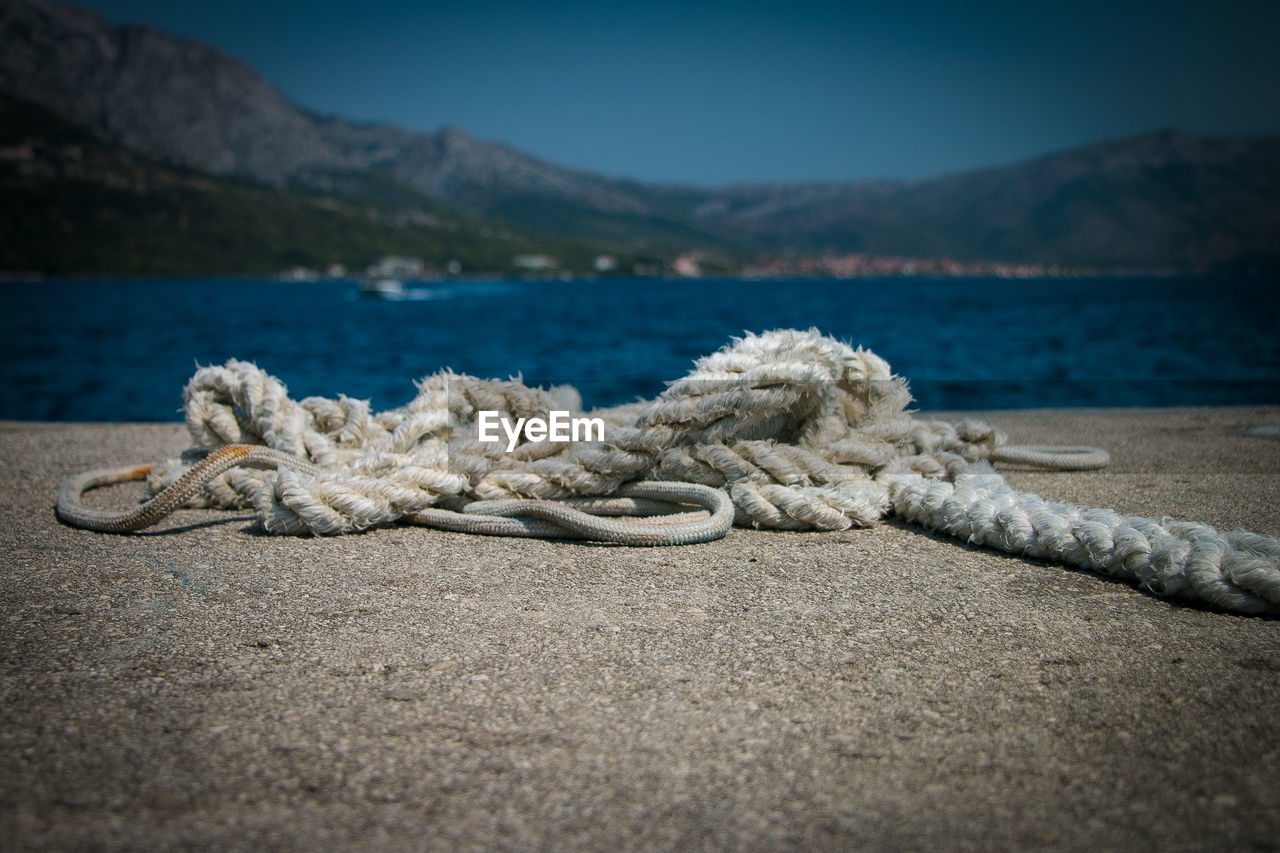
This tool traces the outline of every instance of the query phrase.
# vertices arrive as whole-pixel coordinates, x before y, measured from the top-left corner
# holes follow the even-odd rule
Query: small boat
[[[367,297],[391,300],[403,299],[406,295],[406,290],[403,282],[397,279],[384,277],[365,279],[360,286],[360,294]]]

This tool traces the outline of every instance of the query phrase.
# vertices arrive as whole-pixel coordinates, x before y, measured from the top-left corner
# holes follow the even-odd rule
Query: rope
[[[1076,470],[1095,470],[1109,466],[1111,459],[1109,453],[1104,449],[1080,446],[1014,445],[1005,445],[994,449],[991,456],[991,462],[1003,462],[1061,471]]]
[[[462,513],[427,508],[408,517],[411,522],[464,533],[547,538],[581,538],[632,546],[661,546],[695,544],[724,537],[734,520],[733,504],[723,491],[696,484],[664,482],[641,482],[622,486],[617,492],[618,496],[688,502],[704,507],[709,513],[686,513],[659,520],[643,516],[641,521],[619,522],[601,518],[562,502],[542,500],[496,500],[475,502],[466,506]]]
[[[69,478],[60,489],[56,505],[57,518],[70,525],[105,532],[120,533],[133,532],[150,526],[183,506],[218,476],[236,467],[273,469],[287,466],[314,475],[317,467],[306,461],[266,447],[247,445],[229,445],[209,454],[170,485],[134,510],[116,512],[85,507],[80,500],[84,491],[102,486],[146,479],[152,473],[154,465],[141,465],[110,469],[96,469]]]
[[[758,528],[836,530],[872,525],[890,515],[983,547],[1107,573],[1158,594],[1245,613],[1280,614],[1280,541],[1242,531],[1226,534],[1196,523],[1147,519],[1046,501],[1008,488],[991,462],[1081,471],[1108,465],[1106,451],[1083,447],[1010,446],[1001,432],[980,421],[944,422],[912,418],[908,386],[880,357],[813,332],[786,330],[745,337],[695,363],[693,370],[652,401],[586,413],[606,427],[603,441],[538,441],[528,433],[513,444],[480,441],[479,414],[492,412],[512,423],[562,410],[579,414],[580,402],[573,388],[535,389],[514,380],[482,380],[445,371],[423,379],[413,400],[403,407],[374,414],[366,402],[345,397],[292,400],[282,382],[240,360],[198,370],[185,389],[186,421],[196,445],[180,458],[152,465],[89,472],[67,480],[58,496],[57,516],[70,525],[108,532],[138,531],[181,506],[251,507],[268,533],[334,535],[395,523],[413,523],[478,534],[577,538],[631,545],[678,545],[722,537],[731,524]],[[80,498],[88,488],[145,477],[155,496],[133,511],[115,512],[85,508]]]
[[[576,503],[532,500],[497,500],[472,502],[459,513],[436,509],[423,509],[408,518],[411,522],[459,532],[492,535],[595,539],[630,546],[686,545],[723,537],[733,522],[733,505],[722,491],[695,484],[660,482],[644,482],[625,485],[616,492],[619,499],[637,498],[629,503],[604,499]],[[94,470],[69,478],[60,489],[55,509],[58,518],[66,524],[101,532],[130,533],[149,527],[186,504],[219,475],[235,467],[296,470],[314,476],[317,467],[304,460],[258,445],[226,445],[208,456],[134,510],[114,511],[84,507],[82,494],[92,488],[146,479],[155,466],[143,465]],[[694,504],[708,511],[699,513],[687,512],[662,518],[643,517],[640,522],[613,522],[593,516],[591,511],[624,515],[637,511],[660,515],[671,511],[666,507],[680,503]]]
[[[1068,503],[1048,503],[1038,496],[1014,491],[996,474],[963,474],[953,482],[929,481],[918,475],[903,477],[891,485],[894,514],[901,519],[970,543],[1032,558],[1049,560],[1106,574],[1132,583],[1158,596],[1179,598],[1246,614],[1273,615],[1280,613],[1280,540],[1242,531],[1224,534],[1205,524],[1119,515],[1111,510],[1082,508]]]

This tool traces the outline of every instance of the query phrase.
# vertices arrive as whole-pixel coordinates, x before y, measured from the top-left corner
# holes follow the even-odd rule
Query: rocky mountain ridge
[[[269,184],[344,194],[378,181],[395,181],[464,213],[500,218],[550,233],[636,246],[729,247],[741,251],[866,254],[1186,269],[1280,259],[1280,137],[1213,140],[1166,130],[1073,150],[1006,167],[907,182],[893,181],[705,188],[645,184],[559,166],[451,128],[425,134],[386,124],[362,124],[312,113],[291,103],[250,67],[209,45],[174,38],[142,25],[113,26],[93,12],[36,0],[0,0],[0,92],[40,105],[113,144],[216,175],[234,175]]]

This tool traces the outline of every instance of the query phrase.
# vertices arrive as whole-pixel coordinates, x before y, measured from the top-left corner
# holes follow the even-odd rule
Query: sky
[[[1277,0],[944,2],[937,0],[894,2],[740,2],[567,0],[413,2],[313,0],[76,0],[116,23],[138,22],[214,45],[254,67],[296,104],[316,112],[431,132],[448,125],[562,165],[647,181],[715,186],[738,183],[917,178],[1004,164],[1089,143],[1171,127],[1210,137],[1280,132],[1280,4]]]

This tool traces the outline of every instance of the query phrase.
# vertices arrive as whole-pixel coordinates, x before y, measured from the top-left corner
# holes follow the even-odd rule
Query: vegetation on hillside
[[[306,189],[269,187],[158,162],[105,143],[36,106],[5,97],[0,104],[0,270],[99,275],[274,274],[295,267],[324,270],[336,264],[357,273],[385,255],[421,258],[429,269],[517,273],[516,257],[542,254],[555,259],[555,270],[591,272],[599,255],[613,256],[614,270],[630,272],[638,264],[653,264],[651,255],[608,242],[539,235],[506,224],[457,214],[387,175],[334,176],[332,194]]]

